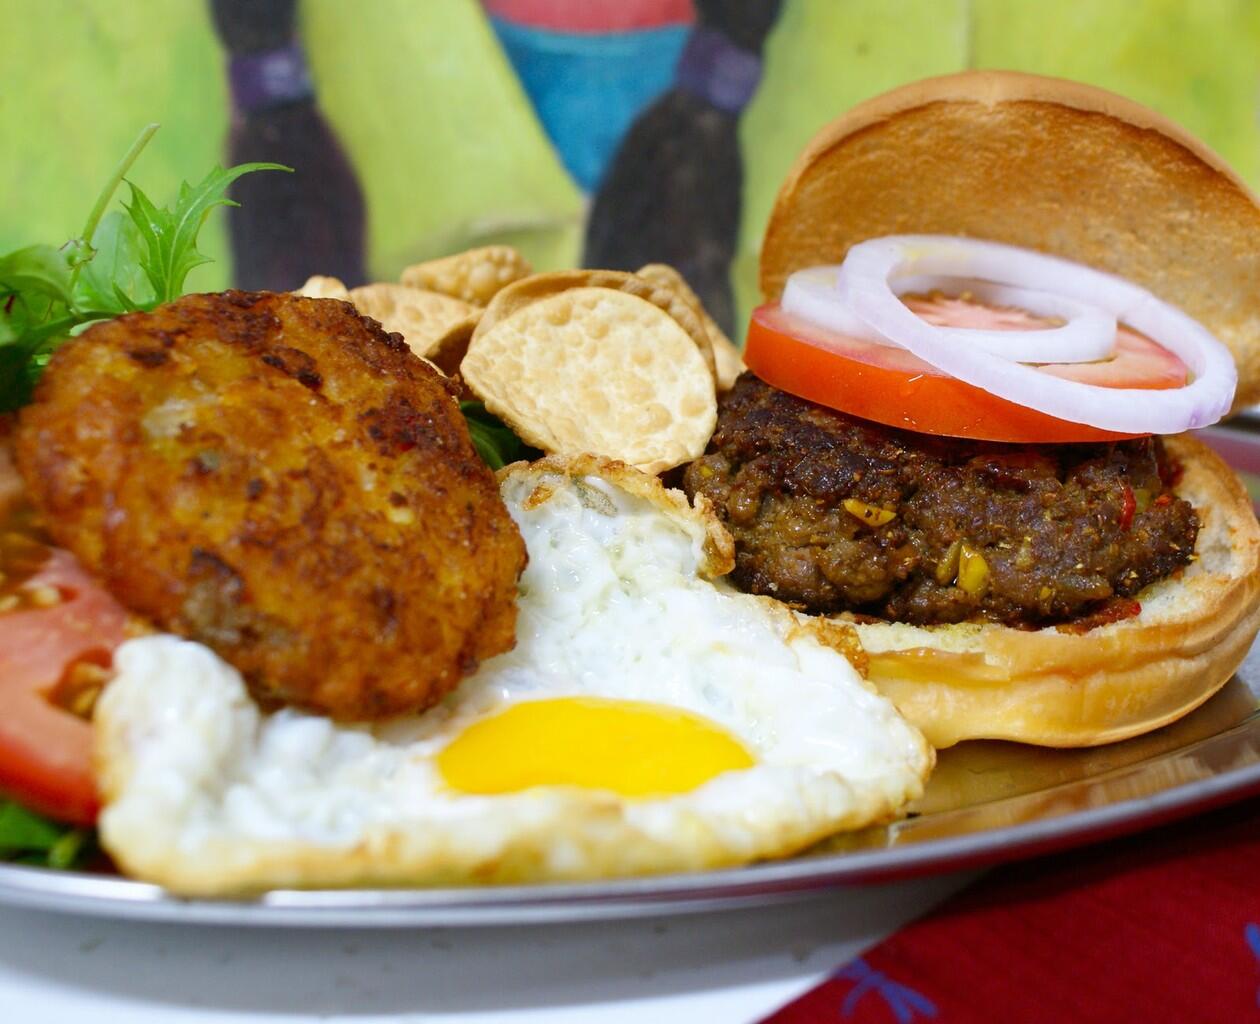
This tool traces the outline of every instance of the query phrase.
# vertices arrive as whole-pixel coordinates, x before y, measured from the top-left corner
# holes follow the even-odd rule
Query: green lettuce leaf
[[[64,869],[78,867],[95,849],[94,835],[92,831],[52,821],[11,801],[0,801],[0,860]]]
[[[462,401],[459,408],[464,415],[474,446],[484,461],[495,471],[506,465],[525,457],[529,449],[513,432],[496,417],[487,411],[483,403],[472,401]]]

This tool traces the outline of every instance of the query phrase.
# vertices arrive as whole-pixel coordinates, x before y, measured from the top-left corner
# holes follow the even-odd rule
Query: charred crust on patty
[[[851,612],[920,625],[982,620],[1030,628],[1113,615],[1116,599],[1127,599],[1190,562],[1199,525],[1194,509],[1167,489],[1178,470],[1157,438],[1102,444],[1014,445],[936,437],[873,424],[777,391],[746,372],[721,402],[718,426],[706,454],[687,468],[683,483],[689,495],[707,494],[736,539],[736,585],[815,613]],[[977,571],[960,570],[960,559]]]

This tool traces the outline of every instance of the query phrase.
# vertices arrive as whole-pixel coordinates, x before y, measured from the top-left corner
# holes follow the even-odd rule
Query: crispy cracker
[[[475,319],[467,319],[455,325],[434,343],[427,354],[427,359],[445,374],[452,377],[457,375],[463,359],[467,352],[476,323]]]
[[[479,306],[486,306],[499,290],[531,273],[530,265],[519,252],[510,246],[494,245],[469,250],[439,259],[427,261],[407,267],[402,273],[400,279],[403,284],[446,295]]]
[[[460,371],[472,390],[528,443],[549,453],[572,454],[588,452],[617,459],[654,474],[693,459],[703,452],[716,423],[716,397],[712,376],[693,340],[674,318],[645,298],[605,287],[570,288],[526,304],[485,331],[475,331]]]
[[[320,275],[313,275],[298,289],[293,294],[314,298],[331,298],[350,302],[350,292],[342,281],[336,277]]]
[[[400,284],[378,283],[353,289],[348,296],[360,312],[379,321],[386,330],[401,334],[414,354],[436,361],[435,355],[460,350],[464,347],[480,314],[480,309],[452,297]]]
[[[605,288],[625,292],[652,303],[672,317],[691,338],[716,382],[716,370],[712,345],[703,323],[701,309],[672,287],[663,287],[636,275],[620,271],[578,269],[539,274],[518,281],[500,291],[488,307],[474,335],[486,333],[499,321],[532,303],[569,289],[589,287]]]
[[[654,263],[643,266],[636,271],[636,275],[662,287],[672,287],[695,306],[711,342],[716,368],[716,379],[719,394],[729,391],[740,374],[746,370],[740,351],[709,315],[698,297],[678,270],[667,264]]]

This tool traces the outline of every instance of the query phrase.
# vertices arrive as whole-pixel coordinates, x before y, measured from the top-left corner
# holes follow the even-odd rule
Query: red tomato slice
[[[1062,420],[998,397],[947,375],[907,351],[841,335],[812,324],[772,303],[753,311],[744,354],[745,363],[761,380],[788,393],[868,420],[923,433],[1016,443],[1107,441],[1134,437]],[[1159,390],[1185,386],[1188,370],[1177,357],[1143,336],[1122,327],[1117,334],[1117,356],[1105,362],[1040,366],[1039,372],[1106,387]]]
[[[126,612],[67,552],[39,545],[16,507],[20,502],[21,482],[3,446],[5,424],[0,421],[0,565],[8,574],[0,593],[9,596],[51,588],[61,599],[47,607],[34,607],[28,602],[16,610],[0,611],[0,792],[49,817],[81,825],[93,824],[99,805],[91,767],[92,730],[89,722],[56,704],[50,697],[73,665],[86,661],[107,668],[113,651],[125,638]]]
[[[89,722],[56,705],[49,696],[70,666],[82,660],[108,666],[112,652],[125,638],[126,611],[88,575],[68,552],[53,549],[43,566],[22,584],[26,588],[53,587],[63,599],[53,606],[0,613],[0,790],[24,805],[50,817],[77,824],[91,824],[95,819],[99,804],[91,768],[92,729]]]

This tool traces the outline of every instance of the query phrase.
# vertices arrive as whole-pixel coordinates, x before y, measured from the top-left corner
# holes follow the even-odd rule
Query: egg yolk
[[[611,791],[629,797],[661,796],[688,792],[723,772],[751,767],[755,760],[741,743],[720,727],[700,716],[674,708],[639,702],[599,698],[562,698],[522,702],[472,724],[437,755],[437,768],[450,787],[471,794],[503,794],[538,786],[568,785]]]

